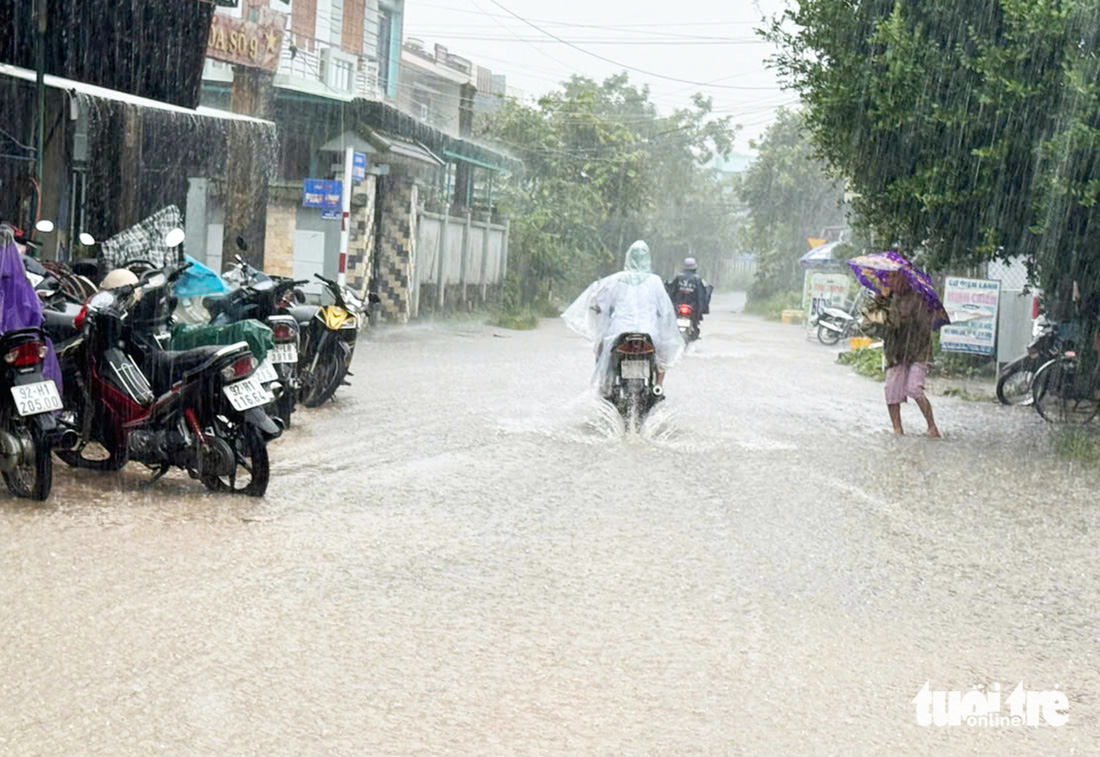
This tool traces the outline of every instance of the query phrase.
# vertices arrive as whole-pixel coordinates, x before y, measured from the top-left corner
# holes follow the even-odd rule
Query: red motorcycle
[[[58,456],[70,466],[102,470],[119,470],[130,460],[147,465],[156,481],[173,467],[182,468],[212,491],[264,496],[270,476],[267,442],[280,436],[281,430],[261,408],[270,402],[270,395],[253,375],[258,363],[245,342],[176,352],[145,350],[129,343],[132,337],[127,321],[141,294],[164,288],[169,282],[164,271],[151,271],[137,284],[98,293],[89,300],[73,323],[82,336],[67,343],[60,354],[66,392],[66,410],[62,417],[81,437],[73,450],[58,451]],[[107,457],[95,456],[95,444],[103,448]],[[142,354],[143,370],[130,354]]]

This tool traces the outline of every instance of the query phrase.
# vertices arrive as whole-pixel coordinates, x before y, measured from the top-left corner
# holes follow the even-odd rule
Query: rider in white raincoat
[[[650,250],[645,242],[637,241],[628,249],[624,270],[595,282],[564,312],[562,318],[571,329],[593,342],[597,358],[597,365],[593,381],[603,388],[606,384],[611,349],[616,338],[623,333],[648,333],[654,344],[660,380],[664,380],[664,371],[681,357],[686,345],[677,325],[675,309],[659,276],[651,272]]]

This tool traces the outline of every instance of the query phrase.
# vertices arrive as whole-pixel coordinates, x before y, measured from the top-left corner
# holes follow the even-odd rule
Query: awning
[[[376,137],[388,143],[385,155],[395,155],[436,167],[441,167],[445,165],[445,161],[435,154],[422,144],[413,140],[386,133],[376,132]]]
[[[833,253],[843,242],[833,242],[818,246],[811,250],[799,260],[799,264],[804,268],[817,267],[826,267],[839,266],[844,262],[833,258]]]
[[[245,121],[274,126],[273,122],[227,111],[201,106],[193,110],[172,104],[133,95],[127,93],[52,75],[46,74],[43,79],[46,87],[80,94],[97,99],[133,105],[138,107],[209,118],[228,120]],[[36,73],[31,70],[7,64],[0,64],[0,75],[23,80],[32,83],[36,83]]]

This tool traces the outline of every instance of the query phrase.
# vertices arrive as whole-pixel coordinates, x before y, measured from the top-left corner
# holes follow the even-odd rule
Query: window
[[[349,91],[353,90],[354,72],[353,66],[350,62],[342,60],[334,60],[333,65],[333,80],[330,85],[336,89],[343,91]]]
[[[356,58],[341,52],[338,48],[325,48],[322,52],[322,61],[324,69],[324,81],[331,89],[343,92],[353,92],[355,87]]]
[[[390,63],[391,53],[391,41],[393,21],[393,12],[390,8],[379,7],[378,37],[377,51],[378,59],[378,82],[379,88],[384,94],[389,92],[390,86],[391,67]]]

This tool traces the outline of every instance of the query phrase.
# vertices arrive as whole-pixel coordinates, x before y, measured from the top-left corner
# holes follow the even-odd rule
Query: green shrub
[[[837,363],[851,367],[856,374],[880,381],[885,381],[885,372],[883,368],[883,352],[881,348],[863,348],[855,350],[838,354]]]
[[[934,376],[953,378],[965,378],[969,379],[980,378],[994,379],[997,375],[997,362],[995,357],[972,355],[942,351],[940,347],[940,335],[937,331],[933,336],[933,360],[930,373]]]
[[[1100,438],[1094,433],[1081,429],[1061,429],[1055,440],[1055,450],[1060,457],[1081,462],[1091,467],[1100,468]]]
[[[493,315],[490,321],[492,326],[514,330],[531,330],[537,328],[539,321],[539,315],[529,309],[524,309],[518,312],[509,312],[501,311]]]

